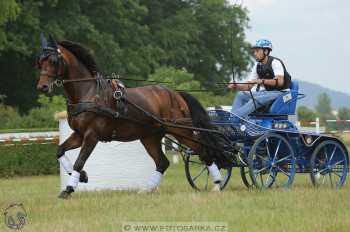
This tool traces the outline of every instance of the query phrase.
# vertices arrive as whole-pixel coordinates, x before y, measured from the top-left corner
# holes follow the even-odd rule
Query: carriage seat
[[[251,116],[265,116],[263,117],[269,116],[274,117],[278,116],[282,116],[295,115],[296,110],[296,106],[298,98],[298,94],[299,86],[297,81],[292,81],[291,85],[290,90],[286,91],[280,96],[273,101],[265,109],[264,108],[262,113],[256,112],[252,113]]]
[[[271,114],[284,115],[295,115],[296,110],[296,106],[298,98],[298,94],[299,86],[297,81],[292,81],[290,89],[290,91],[287,91],[280,96],[276,99],[273,102],[269,110],[270,115]]]

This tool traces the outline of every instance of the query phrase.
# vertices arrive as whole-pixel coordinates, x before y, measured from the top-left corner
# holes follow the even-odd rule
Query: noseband
[[[56,60],[58,61],[54,62],[55,70],[55,74],[52,74],[45,70],[43,70],[40,72],[40,76],[47,76],[55,79],[52,84],[58,86],[56,87],[61,87],[65,84],[74,82],[93,81],[99,80],[95,77],[91,78],[84,78],[72,80],[69,80],[63,79],[67,71],[67,64],[65,60],[61,54],[60,55],[60,51],[58,54],[52,52],[40,58],[41,61],[49,58],[49,56],[53,55],[57,56]],[[59,73],[59,69],[61,64],[63,65],[63,72],[61,73]]]

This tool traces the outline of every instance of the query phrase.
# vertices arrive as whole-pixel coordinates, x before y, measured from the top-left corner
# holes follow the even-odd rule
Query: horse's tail
[[[203,131],[199,132],[200,141],[208,146],[202,145],[202,150],[199,156],[203,161],[210,164],[213,160],[219,167],[228,166],[233,162],[224,155],[224,145],[225,141],[219,134]],[[208,114],[197,99],[188,93],[184,92],[178,92],[180,94],[187,104],[190,111],[193,126],[195,127],[207,129],[216,129],[214,125],[211,124],[210,119]]]

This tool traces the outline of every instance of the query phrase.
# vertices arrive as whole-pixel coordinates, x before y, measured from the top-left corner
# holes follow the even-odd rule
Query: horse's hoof
[[[86,183],[88,183],[88,177],[86,171],[82,170],[81,172],[80,170],[80,175],[79,182]]]
[[[62,191],[59,195],[58,198],[63,199],[67,199],[72,196],[71,195],[68,191],[67,191],[66,190]]]
[[[74,192],[74,188],[72,186],[68,186],[67,185],[66,190],[62,191],[59,195],[58,198],[63,199],[69,199],[67,198],[71,197],[71,193]]]

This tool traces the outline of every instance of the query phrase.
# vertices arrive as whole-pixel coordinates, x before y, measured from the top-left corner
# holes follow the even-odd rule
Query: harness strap
[[[106,107],[99,105],[94,102],[79,102],[81,103],[73,104],[68,103],[67,106],[67,111],[70,117],[71,116],[76,116],[84,112],[91,112],[98,113],[111,118],[115,119],[119,117],[120,117],[119,112],[115,111],[114,111],[108,107]]]
[[[169,128],[175,128],[184,129],[201,132],[208,132],[217,134],[223,137],[226,141],[230,141],[225,134],[220,131],[211,129],[199,128],[190,126],[182,125],[178,125],[173,123],[169,123],[157,117],[151,113],[145,110],[141,107],[127,99],[124,95],[123,97],[123,101],[128,104],[132,106],[159,124],[160,126],[155,128],[152,125],[144,123],[138,120],[133,119],[125,116],[121,114],[117,111],[112,110],[111,108],[99,105],[94,102],[82,102],[74,104],[67,103],[67,107],[68,115],[73,117],[85,112],[91,112],[103,115],[113,119],[117,119],[118,118],[133,122],[141,125],[154,128],[154,133],[161,133],[165,134],[168,127]],[[200,144],[214,150],[223,151],[215,147],[210,146],[198,140],[182,135],[178,135],[178,136]]]

